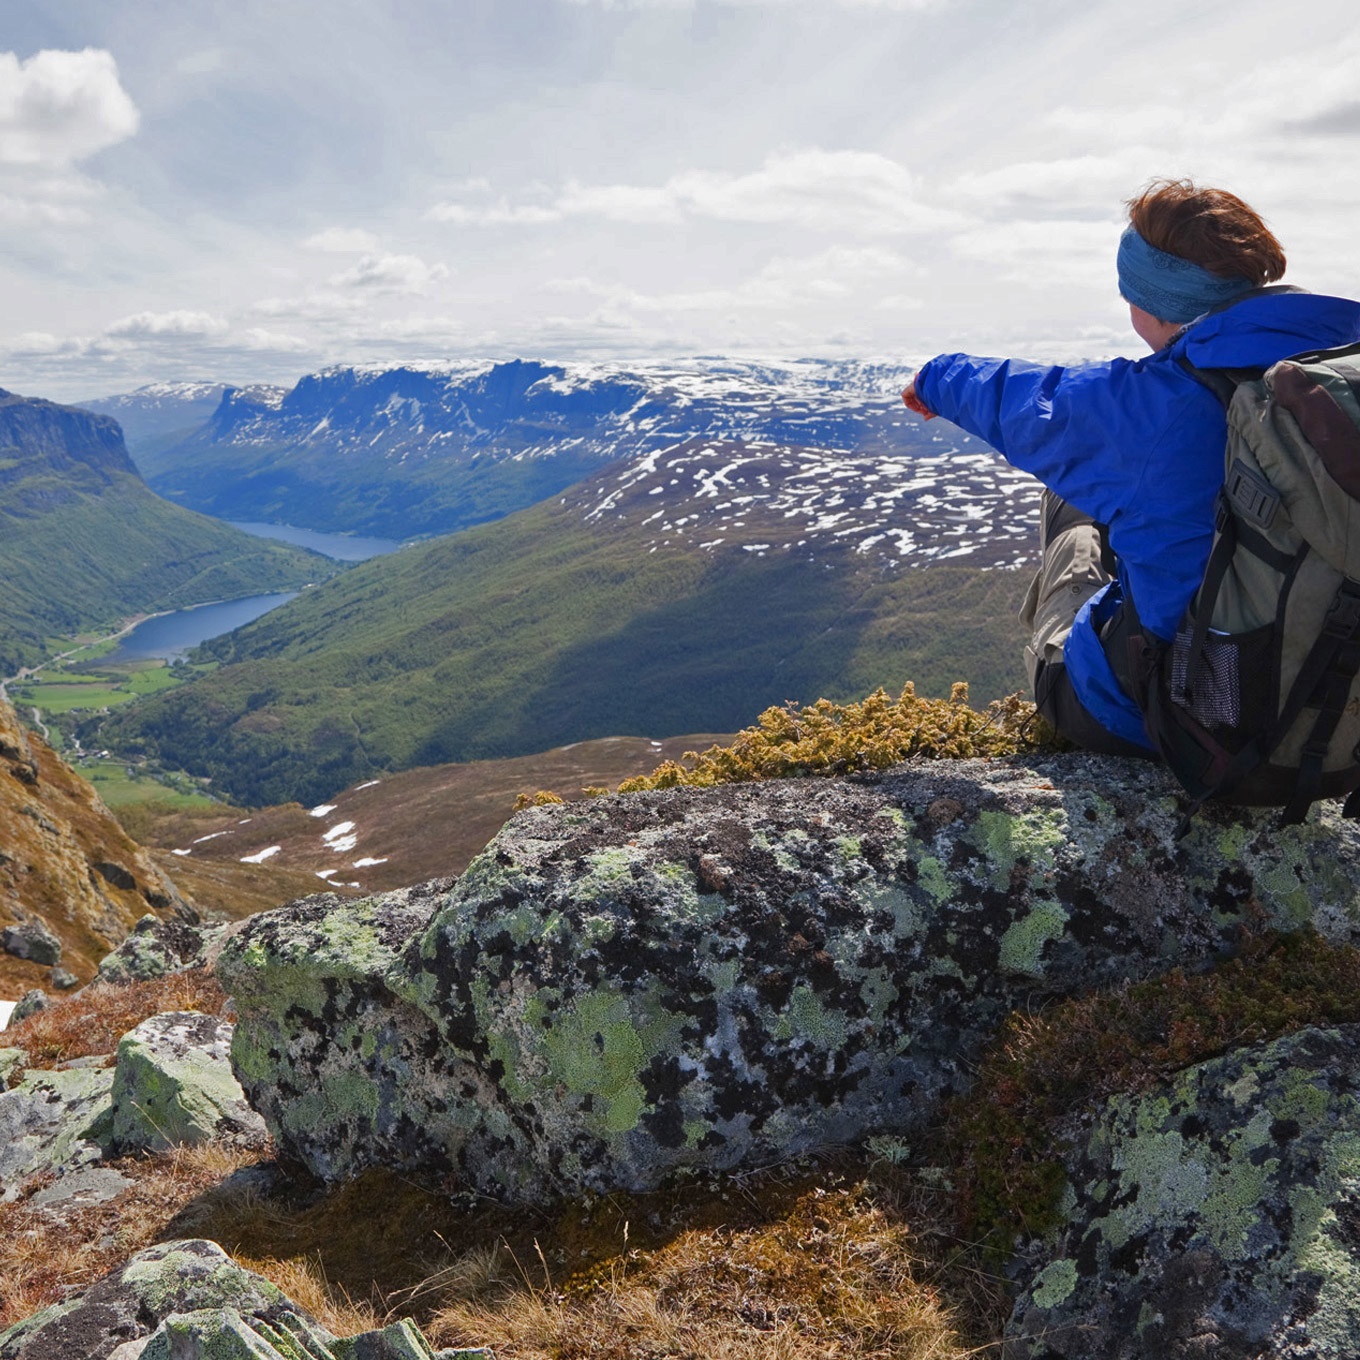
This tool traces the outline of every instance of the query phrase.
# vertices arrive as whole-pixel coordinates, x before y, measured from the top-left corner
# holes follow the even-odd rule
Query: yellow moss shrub
[[[959,758],[1005,756],[1034,744],[1025,727],[1035,708],[1019,694],[991,703],[984,712],[969,707],[967,684],[954,684],[949,700],[922,698],[910,682],[895,700],[880,688],[862,701],[841,705],[822,698],[807,707],[794,704],[769,708],[729,746],[715,746],[702,753],[686,753],[683,764],[667,760],[651,774],[622,781],[618,792],[625,792],[817,775],[835,775],[886,768],[912,757]]]
[[[967,683],[954,683],[948,700],[919,697],[910,681],[893,700],[881,687],[862,701],[841,705],[823,698],[806,707],[793,702],[768,709],[728,746],[713,746],[703,753],[686,752],[682,763],[667,759],[650,774],[623,780],[616,791],[622,793],[816,775],[831,776],[890,767],[912,757],[960,759],[1003,756],[1039,746],[1052,737],[1052,728],[1035,717],[1034,705],[1018,693],[992,703],[982,712],[969,706]],[[514,810],[565,801],[550,791],[518,795]],[[582,790],[585,797],[599,797],[609,790],[593,785]]]

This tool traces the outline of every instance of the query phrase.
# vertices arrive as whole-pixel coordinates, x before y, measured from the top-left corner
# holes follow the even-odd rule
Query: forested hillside
[[[32,662],[47,650],[48,638],[108,624],[127,616],[266,591],[290,589],[322,579],[335,572],[335,564],[315,554],[245,535],[229,526],[164,501],[149,491],[130,462],[117,422],[78,409],[0,392],[0,577],[6,585],[0,604],[0,675]]]
[[[766,706],[790,699],[851,698],[913,680],[924,693],[946,694],[952,681],[967,677],[979,702],[1023,686],[1016,614],[1027,572],[978,569],[1025,561],[1031,488],[992,460],[969,470],[943,458],[933,467],[904,463],[895,484],[878,461],[837,468],[808,451],[715,447],[698,443],[595,477],[566,495],[500,521],[367,563],[208,647],[223,669],[107,720],[104,739],[204,774],[240,802],[318,801],[373,771],[527,753],[594,736],[734,730]],[[727,495],[708,495],[718,473],[726,476]],[[967,510],[991,503],[985,526]],[[960,495],[936,496],[942,477]]]

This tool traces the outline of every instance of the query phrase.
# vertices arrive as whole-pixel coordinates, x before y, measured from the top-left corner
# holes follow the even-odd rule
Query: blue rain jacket
[[[1264,367],[1294,354],[1360,340],[1360,302],[1301,292],[1257,295],[1190,324],[1167,347],[1147,357],[1065,367],[957,354],[940,355],[928,362],[916,377],[917,394],[931,410],[986,441],[1012,463],[1109,528],[1111,546],[1119,561],[1118,579],[1082,607],[1063,654],[1075,694],[1107,731],[1149,748],[1138,706],[1119,687],[1099,641],[1098,630],[1126,598],[1132,598],[1144,626],[1170,641],[1202,578],[1213,538],[1215,500],[1224,477],[1225,416],[1219,401],[1176,362],[1183,355],[1197,367]]]

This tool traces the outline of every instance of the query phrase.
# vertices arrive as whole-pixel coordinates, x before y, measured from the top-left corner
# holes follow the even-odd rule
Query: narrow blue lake
[[[126,661],[161,657],[169,661],[184,656],[201,642],[238,628],[296,597],[299,591],[257,595],[228,602],[204,605],[177,611],[147,620],[137,626],[104,661]]]
[[[399,541],[346,534],[330,533],[292,526],[266,523],[229,521],[233,527],[255,536],[279,540],[317,552],[337,560],[349,562],[364,561],[371,557],[395,552],[402,545]]]

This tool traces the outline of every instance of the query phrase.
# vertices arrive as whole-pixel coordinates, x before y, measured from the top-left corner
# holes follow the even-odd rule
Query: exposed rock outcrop
[[[1006,1357],[1016,1360],[1136,1360],[1149,1356],[1250,1360],[1265,1355],[1337,1360],[1355,1355],[1360,1324],[1360,1025],[1330,1030],[1310,1029],[1191,1067],[1165,1089],[1146,1096],[1115,1098],[1097,1118],[1083,1151],[1073,1161],[1066,1227],[1054,1240],[1012,1315]]]
[[[0,1082],[0,1201],[15,1199],[26,1179],[40,1173],[64,1177],[113,1155],[161,1150],[172,1145],[193,1145],[215,1139],[251,1146],[265,1140],[263,1121],[247,1104],[229,1064],[230,1022],[194,1012],[171,1012],[149,1018],[121,1038],[115,1060],[100,1056],[75,1060],[60,1070],[29,1070],[7,1091]],[[6,1082],[28,1064],[28,1055],[18,1049],[0,1049],[0,1069]]]
[[[349,1338],[337,1338],[266,1279],[237,1265],[214,1242],[198,1239],[164,1243],[142,1251],[74,1299],[46,1309],[0,1335],[0,1360],[222,1360],[226,1357],[252,1357],[263,1360],[492,1360],[482,1350],[432,1350],[416,1328],[404,1322]]]
[[[1178,842],[1179,799],[1163,771],[1087,756],[1033,763],[931,762],[865,781],[795,781],[627,796],[520,813],[456,883],[440,882],[355,903],[321,895],[255,918],[225,946],[217,970],[241,1011],[232,1051],[238,1076],[282,1147],[327,1179],[373,1164],[459,1173],[476,1188],[507,1198],[539,1199],[584,1189],[653,1187],[681,1168],[726,1168],[771,1161],[816,1145],[923,1125],[945,1094],[967,1087],[970,1064],[1006,1012],[1036,999],[1203,962],[1232,949],[1244,922],[1286,929],[1307,923],[1336,941],[1360,937],[1360,830],[1329,807],[1306,826],[1281,830],[1270,813],[1210,811]]]
[[[0,933],[0,988],[11,997],[51,982],[50,967],[59,961],[80,982],[89,981],[102,957],[122,941],[135,922],[149,911],[163,918],[193,921],[198,915],[149,856],[127,836],[92,787],[65,765],[38,736],[25,732],[10,704],[0,697]]]

